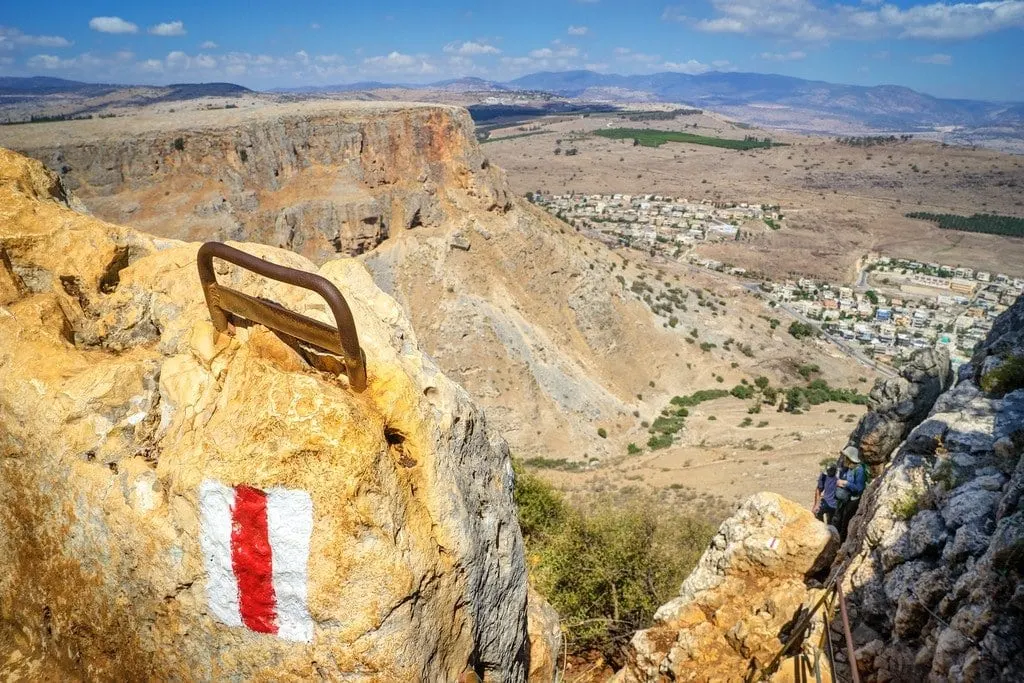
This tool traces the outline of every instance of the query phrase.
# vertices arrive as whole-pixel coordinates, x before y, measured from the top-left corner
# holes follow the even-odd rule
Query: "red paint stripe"
[[[238,584],[240,613],[243,623],[254,632],[277,634],[276,613],[276,600],[272,580],[272,551],[269,541],[267,521],[266,495],[263,491],[247,486],[236,486],[235,491],[235,504],[232,510],[232,531],[231,536],[232,566]]]

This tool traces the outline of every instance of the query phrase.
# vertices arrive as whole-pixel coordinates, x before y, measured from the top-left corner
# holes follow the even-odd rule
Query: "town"
[[[527,195],[534,202],[577,228],[613,246],[655,249],[677,258],[685,248],[701,241],[735,240],[740,238],[743,230],[764,230],[779,229],[784,218],[778,206],[741,203],[716,203],[705,199],[699,202],[658,195],[633,195],[623,194],[601,195],[544,195],[538,193]]]
[[[661,195],[550,195],[531,194],[532,201],[584,233],[615,248],[632,248],[745,280],[744,287],[767,299],[769,306],[782,308],[803,323],[793,330],[807,334],[821,334],[847,352],[869,363],[898,368],[916,348],[947,348],[955,367],[967,361],[977,343],[986,337],[994,319],[1024,292],[1024,279],[955,265],[919,262],[876,255],[864,257],[856,284],[839,284],[802,278],[795,281],[773,282],[763,278],[753,282],[744,269],[700,256],[693,248],[700,242],[740,239],[745,231],[781,229],[784,219],[780,206],[701,201],[695,202]]]

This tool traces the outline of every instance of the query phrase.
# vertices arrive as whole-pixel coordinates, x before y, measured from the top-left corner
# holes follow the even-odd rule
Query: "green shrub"
[[[641,453],[642,449],[635,444],[635,443],[630,442],[627,447],[627,453],[630,455],[635,455]]]
[[[921,492],[914,489],[893,503],[892,511],[895,518],[899,520],[908,521],[914,517],[922,508],[922,502],[923,496]]]
[[[647,446],[653,451],[663,449],[671,446],[673,442],[673,438],[672,434],[660,433],[662,434],[656,434],[650,437],[647,442]]]
[[[185,143],[183,137],[178,137],[174,139],[173,144],[174,149],[178,151],[183,151],[185,147]]]
[[[751,398],[755,393],[753,388],[747,385],[741,384],[733,387],[729,393],[734,397],[745,400]]]
[[[799,339],[807,337],[813,337],[817,335],[817,328],[810,324],[803,323],[798,321],[793,321],[788,329],[789,333],[795,338]]]
[[[752,418],[748,417],[745,417],[739,426],[744,428],[750,426],[753,422]]]
[[[722,389],[706,389],[704,390],[699,390],[688,396],[674,396],[670,401],[673,405],[693,407],[698,405],[703,402],[717,399],[729,395],[729,391]]]
[[[582,468],[584,464],[578,461],[571,461],[564,458],[550,458],[542,456],[535,456],[523,460],[523,464],[527,466],[539,469],[553,469],[567,471],[575,471]]]
[[[597,429],[597,433],[600,438],[607,438],[607,431],[602,427]]]
[[[531,576],[538,591],[548,599],[560,615],[570,652],[599,651],[613,664],[621,665],[622,650],[636,630],[649,626],[655,610],[677,593],[682,580],[690,572],[715,533],[715,526],[706,519],[680,514],[673,508],[657,507],[646,499],[613,500],[603,495],[572,506],[552,486],[527,473],[518,472],[515,495],[524,534]]]
[[[528,542],[550,534],[563,526],[570,512],[569,507],[564,498],[553,486],[536,475],[526,471],[520,463],[514,463],[515,479],[514,493],[521,530]]]
[[[1002,395],[1024,387],[1024,356],[1007,356],[1000,365],[984,374],[981,379],[981,388],[987,392]]]

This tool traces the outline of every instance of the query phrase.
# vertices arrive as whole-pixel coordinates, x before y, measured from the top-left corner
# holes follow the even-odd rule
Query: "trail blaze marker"
[[[231,487],[207,479],[200,486],[201,544],[207,575],[206,587],[209,609],[218,620],[229,626],[244,626],[255,632],[276,635],[287,640],[311,642],[314,627],[307,607],[308,561],[312,523],[312,502],[308,492],[277,487],[265,491],[244,485]]]

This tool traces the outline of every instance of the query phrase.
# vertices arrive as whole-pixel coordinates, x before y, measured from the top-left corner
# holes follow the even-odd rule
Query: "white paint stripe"
[[[209,609],[218,620],[229,626],[242,626],[237,583],[232,567],[231,537],[232,527],[232,510],[234,503],[234,489],[214,481],[207,480],[202,482],[199,493],[201,517],[200,539],[207,576],[206,589]]]
[[[313,519],[312,501],[307,491],[273,488],[267,491],[267,512],[268,534],[272,552],[272,580],[276,598],[278,634],[281,638],[296,641],[311,642],[313,637],[313,623],[308,610],[307,596],[308,578],[307,568]]]

